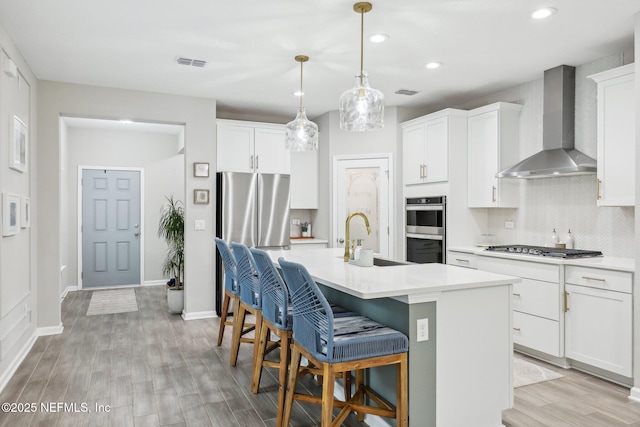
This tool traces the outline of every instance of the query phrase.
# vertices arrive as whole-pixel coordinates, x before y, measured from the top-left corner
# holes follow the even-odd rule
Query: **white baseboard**
[[[6,371],[0,376],[0,394],[3,390],[15,373],[20,365],[26,357],[35,343],[38,335],[36,330],[23,346],[12,362],[8,366]]]
[[[640,402],[640,387],[633,387],[632,389],[631,387],[629,398],[632,400]]]
[[[205,311],[201,312],[195,312],[189,313],[183,312],[181,317],[185,320],[193,320],[209,318],[213,318],[217,317],[215,311]]]
[[[61,322],[58,326],[54,326],[48,327],[37,328],[36,331],[37,336],[45,336],[62,334],[64,327],[62,323]]]
[[[142,285],[143,286],[149,286],[162,285],[166,285],[167,280],[145,280]]]
[[[62,293],[60,299],[61,297],[61,300],[65,298],[69,292],[78,291],[78,286],[67,286]]]

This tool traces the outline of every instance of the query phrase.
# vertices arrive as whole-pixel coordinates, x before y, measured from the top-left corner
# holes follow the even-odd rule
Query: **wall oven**
[[[406,261],[420,263],[446,263],[446,196],[433,197],[406,198]]]

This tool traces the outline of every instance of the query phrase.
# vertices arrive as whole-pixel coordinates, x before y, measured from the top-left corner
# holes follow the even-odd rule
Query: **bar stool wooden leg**
[[[330,427],[332,424],[332,420],[334,396],[334,373],[332,365],[329,363],[323,363],[323,374],[324,382],[323,380],[322,398],[321,427]]]
[[[300,351],[294,346],[292,350],[292,353],[289,372],[289,380],[288,378],[285,397],[284,414],[282,422],[282,427],[288,427],[290,421],[294,399],[295,390],[296,386],[301,357]]]
[[[246,315],[246,310],[243,304],[237,304],[237,311],[234,315],[233,336],[231,349],[230,362],[230,366],[236,366],[238,355],[241,337],[243,332]]]
[[[262,362],[264,359],[267,343],[267,336],[269,328],[264,324],[263,324],[260,331],[259,341],[258,346],[256,350],[255,357],[258,362],[254,367],[253,371],[252,380],[252,384],[251,389],[253,393],[257,393],[259,388],[263,366]]]
[[[355,393],[357,397],[355,400],[357,404],[362,405],[364,404],[364,383],[365,369],[357,369],[355,377]],[[360,411],[357,414],[357,419],[363,423],[365,414]]]
[[[396,365],[397,379],[396,383],[397,387],[396,417],[397,427],[408,427],[408,353],[402,354],[400,363]]]
[[[227,317],[230,299],[230,298],[227,292],[225,292],[221,311],[221,315],[219,329],[219,333],[218,337],[217,346],[221,346],[223,339],[225,328],[227,321]]]
[[[277,410],[277,422],[276,426],[281,427],[285,402],[285,392],[287,384],[287,377],[289,361],[290,347],[290,337],[288,332],[284,332],[281,334],[280,347],[280,351],[279,382]]]
[[[263,328],[268,337],[270,337],[269,330],[264,324],[263,326],[262,313],[261,309],[254,312],[255,318],[255,329],[253,343],[254,347],[253,351],[252,374],[254,374],[258,368],[258,363],[261,367],[263,358],[258,359],[258,355]],[[256,394],[259,385],[259,381],[256,385]],[[268,338],[264,339],[268,342]],[[253,383],[252,385],[252,391],[253,389]]]

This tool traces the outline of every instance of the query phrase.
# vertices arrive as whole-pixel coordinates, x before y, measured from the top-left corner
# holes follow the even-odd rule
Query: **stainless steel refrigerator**
[[[290,246],[290,176],[281,174],[269,174],[226,172],[218,172],[216,178],[216,235],[229,243],[233,242],[242,243],[250,247],[256,247],[264,249],[282,249]],[[218,253],[216,259],[216,312],[220,315],[224,287],[222,262]]]

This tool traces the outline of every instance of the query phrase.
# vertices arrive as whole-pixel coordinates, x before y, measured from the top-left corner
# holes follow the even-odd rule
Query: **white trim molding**
[[[61,301],[67,296],[69,292],[79,291],[78,290],[78,286],[67,286],[62,293],[60,297]]]
[[[632,387],[630,391],[629,399],[639,402],[640,402],[640,387]]]
[[[55,326],[37,328],[36,333],[38,337],[43,336],[55,335],[62,334],[64,329],[62,322],[59,325]]]
[[[13,360],[9,365],[4,373],[0,377],[0,394],[3,390],[13,376],[23,361],[29,353],[35,343],[38,336],[37,331],[35,331],[19,351],[19,352]]]
[[[184,321],[201,319],[214,318],[218,317],[215,312],[216,311],[203,311],[201,312],[190,312],[192,313],[183,312],[181,315]]]

